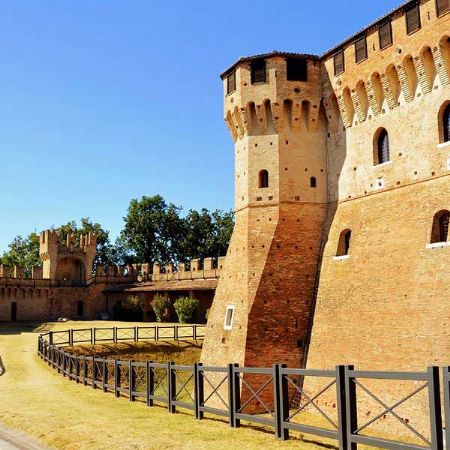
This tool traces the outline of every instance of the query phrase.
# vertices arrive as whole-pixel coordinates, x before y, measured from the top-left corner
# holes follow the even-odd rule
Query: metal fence
[[[100,328],[51,332],[41,335],[38,342],[38,354],[52,367],[69,379],[112,393],[117,397],[124,396],[131,401],[143,400],[149,407],[157,404],[165,406],[171,414],[180,408],[192,411],[195,418],[201,420],[207,414],[226,417],[231,427],[239,427],[242,421],[272,428],[276,437],[282,440],[289,439],[290,431],[296,431],[334,440],[340,449],[357,449],[359,444],[389,449],[425,449],[440,450],[444,449],[443,438],[439,367],[430,367],[424,372],[379,372],[357,371],[351,366],[338,366],[333,370],[320,370],[287,368],[283,363],[269,368],[251,368],[230,364],[225,367],[208,367],[201,364],[185,365],[147,361],[125,361],[72,354],[59,346],[66,344],[151,340],[181,339],[186,338],[203,339],[205,326],[191,325],[154,327]],[[420,430],[398,413],[398,408],[420,394],[425,398],[428,411],[427,430]],[[401,393],[396,403],[390,404],[369,383],[373,381],[413,383],[408,393]],[[388,415],[413,437],[407,440],[400,435],[385,437],[371,431],[371,425]],[[450,367],[443,371],[443,389],[447,442],[450,442]],[[378,405],[380,411],[369,418],[358,413],[362,395]],[[322,422],[313,426],[303,413],[311,410]],[[327,408],[318,400],[325,396],[330,400],[334,408]],[[307,380],[313,380],[316,393],[306,392]],[[301,399],[293,405],[292,398]]]

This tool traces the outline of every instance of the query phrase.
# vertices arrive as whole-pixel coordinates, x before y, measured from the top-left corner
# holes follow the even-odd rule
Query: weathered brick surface
[[[394,43],[384,50],[380,49],[377,25],[366,30],[368,54],[366,61],[355,64],[354,41],[345,42],[345,72],[335,77],[332,52],[321,58],[308,57],[308,82],[286,81],[285,55],[277,53],[265,57],[268,71],[267,83],[250,83],[250,60],[242,60],[234,66],[237,89],[227,95],[225,74],[225,120],[235,143],[235,191],[236,223],[223,274],[216,292],[202,356],[203,363],[222,365],[232,362],[248,365],[268,366],[279,361],[294,366],[304,365],[302,343],[312,325],[307,367],[332,369],[336,364],[355,364],[358,368],[380,370],[422,370],[430,364],[449,364],[448,300],[450,296],[450,246],[428,248],[434,214],[450,207],[450,144],[443,143],[442,111],[450,101],[450,13],[437,19],[434,0],[420,1],[421,29],[410,35],[406,34],[404,10],[391,15]],[[376,138],[382,127],[388,131],[390,143],[390,162],[376,165]],[[402,415],[424,427],[426,420],[425,397],[403,407]],[[350,257],[336,260],[339,234],[346,229],[351,229]],[[231,332],[223,329],[226,306],[235,304],[235,320]],[[379,387],[388,401],[397,399],[404,386]],[[270,187],[258,190],[257,175],[262,168],[269,171]],[[361,414],[369,415],[374,405],[362,401]],[[309,187],[310,176],[317,177],[317,190]],[[324,407],[336,407],[330,397],[322,402]],[[314,389],[319,386],[307,381],[306,388]]]

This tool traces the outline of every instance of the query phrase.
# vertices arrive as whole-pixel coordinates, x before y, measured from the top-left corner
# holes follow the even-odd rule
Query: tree
[[[234,224],[234,216],[232,212],[224,212],[217,210],[211,212],[205,208],[200,211],[190,210],[185,218],[184,232],[184,236],[181,242],[179,252],[180,260],[187,260],[195,258],[203,259],[206,257],[212,257],[216,259],[220,256],[225,255],[229,244]]]
[[[31,232],[25,239],[21,236],[16,236],[8,246],[9,250],[5,252],[1,258],[1,263],[10,267],[17,265],[23,267],[26,276],[30,276],[33,267],[39,266],[41,263],[39,254],[40,238],[36,232]]]
[[[159,194],[151,197],[143,196],[140,200],[132,199],[128,208],[126,217],[124,217],[125,225],[121,233],[121,237],[126,246],[132,253],[137,262],[151,262],[158,261],[165,264],[176,259],[176,254],[175,250],[177,240],[181,239],[183,232],[183,220],[179,217],[180,208],[172,204],[167,205],[163,198]]]

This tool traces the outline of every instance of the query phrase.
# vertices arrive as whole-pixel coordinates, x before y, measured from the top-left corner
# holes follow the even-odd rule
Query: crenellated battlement
[[[283,131],[314,130],[317,125],[321,99],[321,65],[318,57],[291,53],[273,52],[268,54],[252,57],[242,58],[222,75],[225,95],[224,110],[225,121],[234,140],[242,139],[246,135],[266,135],[275,134]],[[289,70],[293,63],[294,69]]]
[[[183,263],[179,263],[176,269],[172,263],[163,266],[159,263],[154,263],[152,267],[147,263],[143,263],[124,266],[113,266],[105,267],[101,265],[97,266],[95,276],[98,283],[104,281],[110,283],[136,281],[142,282],[149,281],[164,281],[187,280],[210,278],[218,278],[223,268],[225,257],[218,257],[217,267],[214,267],[213,258],[205,258],[202,263],[199,259],[192,259],[189,264]]]
[[[42,278],[61,281],[74,281],[79,283],[88,280],[91,276],[92,267],[96,252],[97,239],[95,233],[89,233],[85,235],[81,235],[77,244],[75,241],[75,237],[72,233],[68,235],[65,242],[61,241],[56,231],[46,230],[40,233],[40,257],[43,263]]]
[[[425,45],[421,41],[421,47],[414,45],[403,48],[399,46],[391,52],[388,60],[378,55],[373,57],[370,64],[355,68],[353,74],[351,68],[344,74],[335,78],[331,73],[333,63],[332,59],[325,61],[333,92],[330,94],[336,96],[343,122],[345,127],[355,126],[413,102],[420,101],[425,96],[445,86],[450,85],[450,43],[449,34],[441,30],[442,35],[432,35]]]

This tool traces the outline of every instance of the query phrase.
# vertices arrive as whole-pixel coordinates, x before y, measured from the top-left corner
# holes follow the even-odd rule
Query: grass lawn
[[[337,448],[331,442],[323,443],[311,436],[302,441],[299,434],[286,442],[277,441],[270,430],[259,429],[244,426],[239,429],[231,429],[226,422],[213,417],[197,422],[190,413],[168,414],[165,408],[156,407],[150,408],[139,402],[132,403],[123,398],[117,399],[112,395],[69,381],[47,366],[37,355],[37,337],[39,332],[75,328],[131,325],[118,322],[71,322],[37,325],[0,325],[0,355],[7,371],[0,379],[0,421],[11,428],[23,431],[37,438],[47,446],[59,449],[173,449],[257,449],[261,448],[310,450]]]

